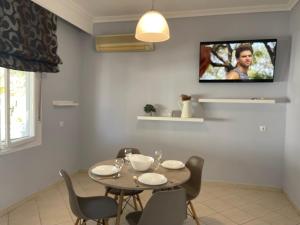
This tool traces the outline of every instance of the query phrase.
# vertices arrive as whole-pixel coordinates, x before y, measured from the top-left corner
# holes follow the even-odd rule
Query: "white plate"
[[[92,169],[91,171],[93,174],[103,176],[107,176],[115,174],[119,172],[119,169],[113,165],[101,165],[99,166],[98,166]]]
[[[175,160],[168,160],[164,161],[161,165],[163,167],[169,169],[181,169],[185,167],[185,164],[183,162]]]
[[[141,183],[148,185],[160,185],[164,184],[168,182],[168,180],[164,175],[156,173],[144,173],[138,177],[138,181]]]

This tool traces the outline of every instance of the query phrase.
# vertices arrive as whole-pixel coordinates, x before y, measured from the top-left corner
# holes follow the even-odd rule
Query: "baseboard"
[[[204,185],[208,185],[211,184],[223,186],[234,187],[246,189],[262,190],[267,191],[279,192],[283,192],[282,188],[270,186],[257,185],[253,184],[237,183],[224,181],[212,180],[204,180],[203,183]]]
[[[292,201],[288,194],[284,191],[283,192],[284,194],[288,200],[298,213],[300,216],[300,208],[298,208],[296,204]]]

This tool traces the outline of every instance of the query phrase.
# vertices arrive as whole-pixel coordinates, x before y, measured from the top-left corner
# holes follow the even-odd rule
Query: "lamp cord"
[[[152,0],[152,5],[151,10],[154,10],[154,0]]]

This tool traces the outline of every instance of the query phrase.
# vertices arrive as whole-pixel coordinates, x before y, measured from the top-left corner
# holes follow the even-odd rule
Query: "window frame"
[[[33,129],[33,135],[29,137],[24,137],[15,139],[11,139],[9,134],[10,130],[10,109],[11,111],[10,102],[10,85],[8,85],[10,78],[10,69],[4,68],[6,75],[4,80],[6,88],[5,99],[5,117],[7,126],[5,130],[5,137],[6,139],[5,144],[0,144],[0,156],[27,149],[29,149],[42,144],[42,124],[40,120],[40,104],[41,92],[40,88],[41,82],[41,74],[34,72],[33,77],[33,90],[28,91],[32,98],[33,103],[30,107],[30,113],[33,113],[33,120],[30,122]]]

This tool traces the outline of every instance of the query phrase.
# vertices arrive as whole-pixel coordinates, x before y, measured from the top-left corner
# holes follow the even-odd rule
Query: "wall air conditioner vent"
[[[96,39],[96,50],[99,52],[128,52],[147,51],[153,51],[154,49],[154,45],[153,43],[143,42],[136,39],[135,40],[134,34],[122,34],[118,35],[105,35],[97,36]]]

